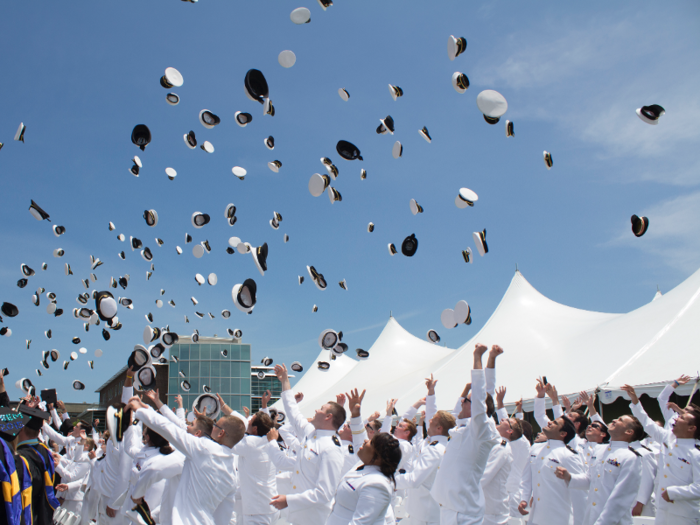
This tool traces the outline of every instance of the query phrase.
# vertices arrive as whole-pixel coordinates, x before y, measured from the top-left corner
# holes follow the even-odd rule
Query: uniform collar
[[[364,475],[372,473],[381,473],[380,467],[376,465],[366,465],[365,463],[363,471],[362,470],[363,474]]]
[[[623,441],[611,441],[607,444],[604,444],[608,450],[618,449],[625,448],[629,448],[630,444],[630,443]]]
[[[696,442],[694,438],[685,438],[681,439],[676,439],[676,444],[677,446],[688,447],[694,447]]]
[[[443,445],[446,445],[448,441],[448,437],[446,436],[440,435],[437,435],[429,437],[429,439],[431,443],[435,441]]]
[[[560,440],[549,440],[544,444],[549,448],[557,448],[564,447],[566,446],[564,442]]]
[[[311,434],[313,438],[313,436],[320,437],[324,437],[328,436],[328,437],[332,436],[336,434],[336,431],[332,430],[329,430],[315,429],[313,433]]]

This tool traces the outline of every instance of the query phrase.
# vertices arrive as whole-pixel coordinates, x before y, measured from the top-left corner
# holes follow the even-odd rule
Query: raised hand
[[[488,351],[488,347],[478,342],[475,346],[474,355],[483,356],[483,354],[487,352]]]
[[[347,395],[348,402],[352,418],[360,417],[361,413],[361,404],[367,390],[363,390],[361,394],[358,393],[358,388],[350,391]]]
[[[545,389],[546,391],[545,385],[542,379],[543,378],[538,378],[537,381],[536,388],[535,386],[537,393],[537,397],[541,398],[545,397]]]
[[[130,410],[135,411],[141,408],[148,408],[148,407],[139,397],[135,396],[131,397],[128,402],[126,408]]]
[[[262,408],[267,408],[268,404],[272,397],[271,391],[270,390],[266,390],[262,395],[261,400]]]
[[[58,408],[64,411],[66,411],[65,405],[64,404],[62,400],[57,400],[57,402],[56,404]]]
[[[561,398],[561,402],[565,409],[567,413],[571,411],[572,407],[571,403],[567,396],[562,396]]]
[[[399,399],[391,399],[387,401],[386,408],[386,416],[391,416],[398,400]]]
[[[516,404],[516,409],[517,413],[523,413],[523,402],[522,397],[520,400],[516,401],[515,406]]]
[[[374,413],[369,416],[368,421],[369,422],[376,420],[380,417],[380,413],[377,411],[374,412]]]
[[[464,388],[462,393],[460,397],[465,398],[467,397],[471,389],[471,383],[467,383]]]
[[[426,378],[426,384],[425,382],[428,391],[428,395],[435,395],[435,388],[436,384],[438,381],[433,378],[433,374],[431,372],[430,378]]]
[[[178,408],[183,408],[183,399],[181,395],[179,393],[175,398],[176,403],[178,404]]]
[[[677,379],[676,380],[679,386],[688,383],[691,379],[691,377],[686,375],[682,375]]]
[[[555,473],[556,477],[563,480],[569,482],[571,478],[571,475],[566,468],[562,467],[557,467]]]
[[[639,400],[637,395],[633,387],[629,385],[623,385],[620,389],[626,392],[627,392],[631,400],[632,404],[638,404]]]
[[[684,412],[677,404],[672,402],[668,402],[667,404],[667,408],[679,414],[681,414]]]
[[[274,368],[275,375],[276,375],[280,382],[285,383],[283,382],[288,381],[288,372],[285,364],[277,364]]]
[[[268,431],[267,436],[268,442],[274,441],[278,441],[277,440],[279,436],[278,430],[273,427]]]
[[[145,396],[150,400],[155,403],[155,401],[159,399],[159,391],[158,389],[156,390],[149,390],[144,393]]]
[[[243,405],[243,410],[246,417],[247,419],[250,415],[250,411],[248,407],[244,406]]]
[[[346,401],[346,397],[345,394],[341,393],[336,395],[336,403],[342,406],[344,406]]]
[[[96,428],[99,424],[100,422],[100,419],[95,419],[93,423],[93,424]]]
[[[294,398],[297,403],[299,403],[304,399],[304,395],[302,392],[298,392],[294,394]]]
[[[499,409],[504,407],[504,403],[503,402],[505,397],[506,391],[506,387],[503,386],[496,389],[496,394],[497,408],[500,408]]]
[[[583,403],[582,399],[579,396],[574,402],[572,405],[572,411],[576,411],[580,409],[582,407]]]
[[[414,407],[417,409],[426,404],[426,398],[424,397],[420,399],[415,403],[413,404],[413,408]]]
[[[232,409],[226,404],[220,394],[217,393],[216,395],[220,405],[222,413],[227,416],[231,414],[232,413]]]
[[[548,396],[553,400],[551,401],[556,401],[555,405],[556,404],[558,404],[558,394],[556,388],[552,383],[548,383],[545,387],[545,391]]]
[[[581,392],[580,393],[580,400],[584,403],[590,408],[594,403],[594,396],[589,396],[587,392],[583,391]]]

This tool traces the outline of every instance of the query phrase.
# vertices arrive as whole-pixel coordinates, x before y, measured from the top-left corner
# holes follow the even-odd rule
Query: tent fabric
[[[603,403],[611,403],[624,394],[619,387],[625,384],[633,384],[639,392],[656,396],[665,385],[682,374],[692,375],[700,367],[697,346],[700,339],[700,269],[665,295],[657,294],[652,301],[627,314],[602,313],[577,309],[555,302],[541,294],[517,271],[495,312],[479,332],[456,351],[432,345],[409,334],[392,317],[370,350],[370,358],[356,365],[328,388],[309,390],[301,408],[306,415],[340,393],[353,388],[368,389],[362,406],[365,417],[376,410],[384,415],[387,398],[398,397],[397,409],[399,413],[426,394],[424,380],[431,372],[439,381],[436,389],[438,407],[451,410],[468,380],[475,344],[500,345],[506,351],[497,361],[497,385],[507,386],[505,402],[509,408],[520,398],[524,399],[524,410],[532,411],[536,377],[544,376],[557,387],[559,394],[574,397],[582,390],[590,392],[597,390]],[[692,383],[676,389],[678,393],[688,395],[693,387]]]

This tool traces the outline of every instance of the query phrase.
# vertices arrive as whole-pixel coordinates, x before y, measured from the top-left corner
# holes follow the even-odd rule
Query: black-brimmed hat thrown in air
[[[24,136],[26,129],[26,127],[22,121],[19,126],[14,137],[14,141],[19,141],[24,143]]]
[[[636,237],[640,237],[645,234],[647,230],[649,225],[649,221],[647,217],[642,216],[642,218],[636,215],[631,216],[632,230]]]
[[[143,124],[139,124],[133,128],[131,137],[132,143],[139,147],[143,152],[146,147],[151,141],[151,133],[148,127]]]
[[[457,196],[455,199],[455,204],[458,208],[462,209],[468,207],[473,207],[475,202],[478,201],[478,195],[473,191],[467,188],[460,188]]]
[[[310,13],[309,9],[304,7],[300,7],[293,10],[290,15],[290,18],[293,23],[297,25],[302,25],[310,22]]]
[[[199,114],[199,121],[204,127],[208,129],[212,129],[221,122],[221,119],[216,115],[207,109],[202,109]]]
[[[419,213],[423,213],[424,211],[423,207],[419,204],[417,202],[415,199],[411,199],[409,205],[410,203],[410,208],[411,212],[413,215],[417,215]]]
[[[358,160],[362,161],[363,159],[358,148],[353,144],[345,140],[341,140],[337,143],[336,148],[337,152],[345,159],[350,161],[354,160]]]
[[[480,255],[483,257],[488,251],[488,246],[486,240],[486,228],[480,232],[473,232],[473,238]]]
[[[398,86],[393,85],[389,84],[388,86],[390,93],[390,94],[394,101],[396,101],[399,97],[403,96],[403,89]]]
[[[327,283],[323,275],[316,270],[314,266],[307,266],[307,270],[313,281],[319,290],[325,290],[327,287]]]
[[[470,325],[472,321],[471,316],[471,311],[470,307],[466,301],[460,300],[455,306],[453,313],[453,318],[456,324],[463,324]]]
[[[506,120],[506,127],[505,125],[506,131],[506,136],[509,137],[514,137],[514,126],[512,121],[508,120]]]
[[[403,147],[400,141],[396,141],[392,149],[392,155],[394,159],[397,159],[402,156],[403,151]]]
[[[470,85],[469,79],[466,74],[456,71],[458,72],[453,73],[452,79],[452,83],[453,87],[458,93],[462,94],[466,92]]]
[[[257,285],[253,279],[247,279],[241,284],[236,284],[232,289],[232,298],[235,305],[239,310],[245,313],[251,313],[257,301],[256,299]]]
[[[508,106],[506,99],[499,92],[492,90],[483,90],[477,97],[477,107],[482,113],[486,122],[493,125],[499,122],[501,116],[506,113]]]
[[[197,141],[196,139],[195,132],[191,130],[191,131],[184,135],[183,138],[187,146],[191,149],[195,149],[197,145]]]
[[[153,208],[149,210],[144,210],[143,217],[149,227],[155,227],[158,223],[158,213]]]
[[[401,250],[403,254],[408,257],[412,257],[416,253],[418,246],[418,241],[415,234],[411,234],[411,235],[405,238],[402,244]]]
[[[107,291],[102,291],[97,293],[95,300],[95,309],[97,314],[102,321],[109,321],[116,316],[118,306],[112,294]]]
[[[394,244],[393,243],[389,243],[391,244],[388,244],[388,248],[390,255],[394,255],[397,254],[397,250]]]
[[[467,40],[463,37],[456,37],[451,34],[448,40],[448,44],[447,48],[448,54],[449,59],[452,61],[466,50],[467,46]]]
[[[426,335],[426,339],[430,342],[435,344],[440,342],[440,337],[438,333],[434,330],[429,330]]]
[[[39,221],[44,220],[50,220],[50,215],[43,210],[39,205],[35,203],[32,199],[29,209],[30,213]]]
[[[348,91],[344,88],[339,88],[338,93],[340,97],[343,101],[348,101],[350,97],[350,95]]]
[[[180,101],[180,97],[177,94],[173,93],[168,93],[166,96],[166,102],[170,105],[178,105]]]
[[[419,135],[425,139],[428,143],[432,143],[432,139],[426,126],[425,128],[425,125],[422,129],[418,130]]]
[[[235,119],[237,123],[240,127],[246,127],[248,123],[250,123],[253,119],[252,115],[248,113],[239,111],[237,111],[234,116]]]
[[[659,105],[654,104],[649,106],[644,106],[635,110],[640,119],[645,122],[652,125],[658,125],[658,119],[665,114],[665,109]]]
[[[209,393],[205,393],[198,396],[194,401],[192,407],[199,412],[203,412],[209,418],[216,420],[221,410],[221,406],[220,403],[215,395]]]
[[[194,227],[198,229],[202,227],[210,222],[210,217],[208,214],[197,211],[192,214],[191,219],[191,223]]]
[[[267,272],[267,266],[266,262],[268,254],[268,247],[267,243],[262,243],[264,244],[251,251],[255,264],[258,269],[260,273],[263,277],[266,270]]]
[[[465,262],[466,263],[473,264],[473,253],[470,247],[467,247],[466,250],[462,250],[462,255]]]
[[[380,119],[380,124],[376,130],[377,134],[385,134],[388,132],[393,135],[395,131],[395,126],[394,119],[389,115],[385,116],[387,117]]]
[[[264,139],[264,143],[267,149],[272,150],[274,150],[275,144],[274,137],[272,136],[268,136],[268,137]]]
[[[161,77],[160,82],[161,86],[167,89],[174,87],[180,87],[183,85],[184,81],[182,74],[176,69],[172,67],[168,67],[165,71],[165,74]]]
[[[127,362],[128,367],[131,367],[134,372],[143,367],[151,365],[152,361],[150,354],[146,348],[142,345],[135,345],[133,352],[130,355]]]
[[[549,171],[553,165],[553,161],[551,153],[547,151],[543,151],[543,158],[546,166]]]
[[[321,196],[326,190],[330,186],[331,180],[328,175],[323,175],[316,173],[311,176],[308,185],[308,189],[312,196],[317,197]]]

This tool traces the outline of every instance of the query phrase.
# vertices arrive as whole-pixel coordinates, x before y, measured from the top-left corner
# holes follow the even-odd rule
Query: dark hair
[[[156,432],[150,428],[146,426],[146,434],[148,435],[151,446],[159,449],[160,454],[167,455],[171,454],[174,450],[166,439]]]
[[[404,422],[407,426],[408,431],[409,433],[409,437],[407,441],[411,442],[413,438],[414,438],[417,433],[417,429],[416,424],[411,421],[407,419],[403,419],[402,422]]]
[[[576,435],[575,427],[573,423],[569,417],[565,416],[560,416],[564,423],[559,431],[567,433],[563,440],[565,444],[568,444]]]
[[[695,440],[700,439],[700,407],[694,404],[690,404],[684,411],[692,415],[696,429],[694,433]]]
[[[330,400],[327,404],[331,407],[329,412],[332,414],[332,424],[336,430],[340,429],[346,420],[346,412],[344,408],[338,403]]]
[[[395,473],[398,468],[402,455],[399,441],[391,435],[387,433],[378,433],[370,440],[375,453],[373,460],[380,459],[381,463],[379,466],[380,471],[395,484]]]
[[[524,420],[519,420],[519,421],[521,425],[523,434],[530,443],[531,445],[533,442],[533,430],[532,426],[528,421]]]
[[[207,416],[203,415],[198,415],[193,423],[198,430],[202,431],[203,434],[210,437],[213,430],[214,424],[213,420]]]
[[[631,441],[641,441],[645,436],[645,432],[643,427],[641,423],[637,418],[633,416],[629,416],[632,421],[631,426],[630,424],[630,429],[633,430],[633,435]]]
[[[220,419],[221,424],[220,425],[232,441],[234,446],[245,436],[246,426],[240,418],[232,415],[228,416],[225,416]]]
[[[259,411],[255,415],[252,424],[256,429],[257,436],[261,437],[266,435],[273,426],[273,420],[269,415],[264,412]]]
[[[368,424],[374,431],[375,432],[379,432],[381,428],[381,425],[379,421],[378,420],[375,420],[368,422]]]
[[[490,419],[495,414],[495,410],[493,398],[491,394],[487,393],[485,402],[487,415]]]
[[[71,433],[73,431],[74,427],[73,423],[70,419],[66,419],[68,420],[63,421],[60,427],[59,431],[64,437]]]
[[[569,418],[575,423],[579,423],[579,429],[578,434],[581,438],[585,436],[585,432],[590,422],[586,416],[580,412],[576,411],[572,411],[569,415]]]

